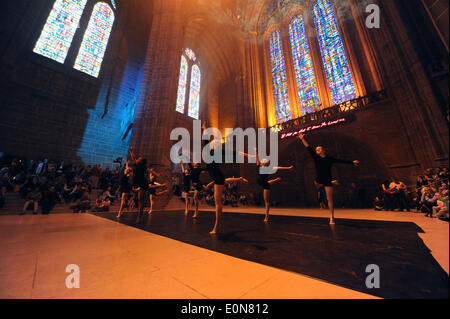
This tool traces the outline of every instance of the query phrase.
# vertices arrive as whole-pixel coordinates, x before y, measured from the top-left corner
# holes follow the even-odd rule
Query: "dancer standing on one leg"
[[[241,154],[247,157],[256,157],[256,164],[258,168],[258,177],[257,181],[259,185],[263,188],[263,194],[265,205],[265,217],[264,222],[269,222],[270,200],[270,189],[272,184],[282,181],[281,177],[269,180],[269,174],[262,174],[260,171],[260,167],[268,167],[270,163],[269,160],[265,159],[259,160],[258,153],[257,149],[255,148],[256,155],[250,155],[246,153],[241,152]],[[273,170],[289,170],[293,168],[293,166],[288,167],[274,167]]]
[[[351,164],[358,166],[360,162],[357,160],[351,161],[336,159],[327,155],[323,147],[321,146],[316,147],[315,152],[306,140],[304,134],[301,134],[298,136],[311,155],[315,163],[316,173],[315,186],[318,188],[322,186],[325,188],[326,195],[330,212],[331,212],[330,224],[332,225],[335,224],[334,217],[333,187],[331,170],[334,163],[338,163]]]
[[[145,174],[147,169],[146,164],[147,166],[147,160],[142,157],[137,158],[133,152],[133,148],[130,147],[129,151],[131,158],[134,163],[133,174],[133,189],[137,192],[138,208],[138,213],[136,223],[140,223],[140,219],[144,209],[144,201],[146,192],[149,187]]]
[[[128,202],[130,193],[132,192],[132,186],[130,182],[130,179],[132,175],[132,170],[129,166],[128,168],[128,162],[126,167],[122,176],[120,180],[119,192],[121,195],[121,202],[118,214],[115,218],[120,219],[122,215],[124,207]]]
[[[206,165],[209,175],[213,181],[206,186],[206,190],[214,184],[214,196],[215,204],[216,218],[214,226],[210,234],[212,235],[216,234],[219,230],[222,215],[223,207],[223,203],[222,201],[224,185],[229,183],[238,182],[244,182],[249,183],[246,179],[242,177],[236,178],[227,178],[226,180],[224,175],[220,169],[219,164],[214,161],[211,163]],[[212,139],[209,143],[211,146],[210,156],[214,157],[214,153],[215,151],[213,141]],[[207,125],[204,123],[202,127],[204,131]]]
[[[148,184],[149,190],[149,200],[150,206],[148,214],[152,214],[153,207],[154,203],[154,197],[156,196],[160,196],[168,192],[168,189],[164,190],[160,192],[156,192],[157,188],[161,188],[167,186],[167,183],[161,184],[157,182],[156,181],[156,175],[157,173],[152,169],[150,169],[149,172],[150,173],[149,178],[149,186]]]

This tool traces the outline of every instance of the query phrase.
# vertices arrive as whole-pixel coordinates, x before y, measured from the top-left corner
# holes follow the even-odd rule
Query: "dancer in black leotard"
[[[333,163],[337,163],[352,164],[358,166],[360,162],[358,160],[350,161],[338,159],[326,155],[324,148],[321,146],[316,147],[315,152],[313,149],[308,143],[305,138],[305,134],[301,134],[298,136],[311,155],[315,163],[316,171],[316,175],[315,184],[317,188],[321,187],[321,186],[325,187],[326,194],[329,208],[331,213],[330,224],[334,225],[334,213],[333,190],[333,184],[331,171]]]
[[[242,182],[249,183],[246,179],[242,177],[236,178],[226,178],[219,168],[219,164],[214,162],[206,165],[209,174],[213,181],[206,186],[206,190],[207,189],[214,185],[214,196],[215,202],[216,218],[214,226],[210,234],[214,235],[218,232],[222,215],[223,207],[223,203],[222,201],[224,185],[229,183],[238,182]],[[214,145],[212,144],[213,140],[210,141],[211,149],[211,156],[214,157]],[[207,125],[204,123],[202,127],[205,131]]]
[[[257,181],[259,185],[263,188],[263,194],[265,205],[265,217],[264,222],[268,222],[269,218],[270,204],[270,188],[272,184],[282,181],[281,177],[269,180],[269,174],[262,174],[260,171],[260,167],[268,167],[270,163],[267,159],[259,160],[258,153],[257,149],[255,147],[255,155],[250,155],[246,153],[241,152],[241,154],[247,157],[256,157],[256,162],[258,169],[258,177]],[[293,166],[288,167],[274,167],[274,170],[289,170],[293,168]]]
[[[161,184],[157,182],[156,181],[156,177],[157,173],[152,169],[149,169],[149,185],[148,183],[149,191],[149,200],[150,206],[148,214],[152,214],[152,212],[154,204],[154,197],[163,195],[164,194],[168,192],[168,189],[158,192],[157,193],[157,189],[160,188],[167,186],[167,183]]]
[[[190,199],[189,194],[190,196],[192,183],[192,178],[190,169],[185,167],[182,161],[181,164],[183,176],[183,189],[185,196],[185,215],[188,215]]]
[[[137,192],[138,198],[138,213],[136,223],[140,223],[140,218],[144,208],[144,198],[146,191],[150,188],[145,175],[147,168],[147,160],[141,157],[137,158],[133,152],[133,148],[130,146],[129,152],[132,160],[134,162],[133,175],[133,190]]]
[[[183,175],[183,180],[186,204],[185,213],[187,216],[189,209],[189,194],[193,193],[193,202],[195,209],[194,213],[193,218],[197,218],[198,216],[199,202],[198,198],[200,192],[205,188],[200,180],[201,173],[206,172],[206,168],[201,168],[199,163],[195,163],[193,164],[189,163],[187,169],[182,161],[181,164]]]
[[[123,212],[123,210],[125,206],[128,201],[129,196],[132,191],[132,184],[130,183],[130,179],[132,176],[132,170],[129,166],[129,165],[128,161],[127,164],[123,174],[120,180],[119,192],[121,197],[121,202],[118,214],[115,218],[120,218]]]

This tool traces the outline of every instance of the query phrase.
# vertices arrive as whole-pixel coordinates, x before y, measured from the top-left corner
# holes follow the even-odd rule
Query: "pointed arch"
[[[176,111],[184,114],[186,95],[187,85],[188,63],[184,55],[182,55],[181,57],[180,74],[179,76],[178,93]]]

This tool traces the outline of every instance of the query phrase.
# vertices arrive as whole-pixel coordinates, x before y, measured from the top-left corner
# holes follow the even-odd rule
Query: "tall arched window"
[[[188,116],[192,117],[193,118],[198,119],[199,115],[199,109],[200,89],[201,73],[199,68],[197,65],[193,65],[191,74],[190,95],[189,103]]]
[[[199,118],[200,97],[201,81],[201,73],[195,53],[189,48],[182,53],[181,60],[180,71],[178,89],[176,111],[184,114],[186,110],[186,93],[188,88],[186,84],[190,83],[189,88],[189,102],[187,110],[187,115],[195,119]]]
[[[60,63],[64,63],[75,33],[79,25],[79,22],[86,4],[87,0],[56,0],[44,27],[33,51],[39,54],[54,60]]]
[[[94,77],[98,77],[103,59],[106,49],[115,17],[113,11],[109,5],[103,2],[100,2],[95,5],[86,31],[77,57],[74,66],[74,68],[90,75]]]
[[[301,114],[304,115],[308,113],[312,113],[320,110],[320,103],[313,66],[312,62],[307,38],[305,28],[304,21],[302,16],[295,16],[289,25],[289,33],[296,78],[298,94],[300,102]]]
[[[330,0],[317,0],[313,7],[313,17],[318,36],[318,39],[329,86],[333,104],[339,104],[343,102],[357,98],[357,93],[353,78],[350,69],[343,43],[340,35],[337,21],[335,16],[333,7]]]
[[[269,45],[271,65],[271,69],[275,107],[275,112],[277,123],[282,123],[292,119],[290,104],[288,94],[287,76],[286,75],[285,62],[282,48],[281,33],[277,30],[272,33],[269,41]]]
[[[176,111],[181,112],[179,113],[184,113],[187,84],[188,64],[187,60],[183,54],[181,57],[181,62],[179,80],[178,91],[177,102]]]

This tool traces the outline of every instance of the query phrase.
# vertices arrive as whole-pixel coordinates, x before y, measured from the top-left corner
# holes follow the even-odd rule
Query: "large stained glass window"
[[[271,69],[274,95],[275,109],[277,123],[282,123],[292,119],[288,93],[287,79],[285,67],[285,62],[283,54],[281,36],[280,31],[274,31],[271,36],[269,42],[271,65]]]
[[[201,74],[199,67],[197,65],[193,65],[191,73],[190,95],[189,102],[188,116],[192,117],[193,118],[198,119],[199,111],[200,90]]]
[[[292,20],[289,26],[289,33],[292,51],[294,65],[299,98],[301,106],[301,111],[302,115],[315,112],[320,110],[320,104],[314,72],[307,38],[305,28],[304,21],[302,16],[295,16]]]
[[[179,77],[178,92],[176,111],[185,114],[186,106],[186,93],[189,89],[189,103],[187,109],[187,115],[195,119],[199,118],[200,95],[201,81],[201,73],[195,52],[188,48],[184,50],[181,59],[180,73]],[[190,83],[188,83],[189,75],[190,73]]]
[[[33,51],[39,54],[54,60],[60,63],[64,63],[75,33],[79,25],[80,19],[86,4],[87,0],[56,0],[44,27]]]
[[[103,59],[106,49],[115,17],[113,11],[109,5],[103,2],[100,2],[95,5],[76,60],[75,63],[74,68],[90,75],[94,77],[98,77]]]
[[[176,111],[181,112],[179,113],[184,113],[185,105],[186,91],[188,68],[188,63],[184,55],[182,55],[181,58],[180,74],[179,76],[178,93]]]
[[[343,43],[339,31],[338,26],[333,7],[330,0],[317,0],[314,5],[313,10],[313,17],[318,35],[318,39],[329,85],[333,104],[339,104],[343,102],[357,98],[356,90],[353,78],[350,69]]]

